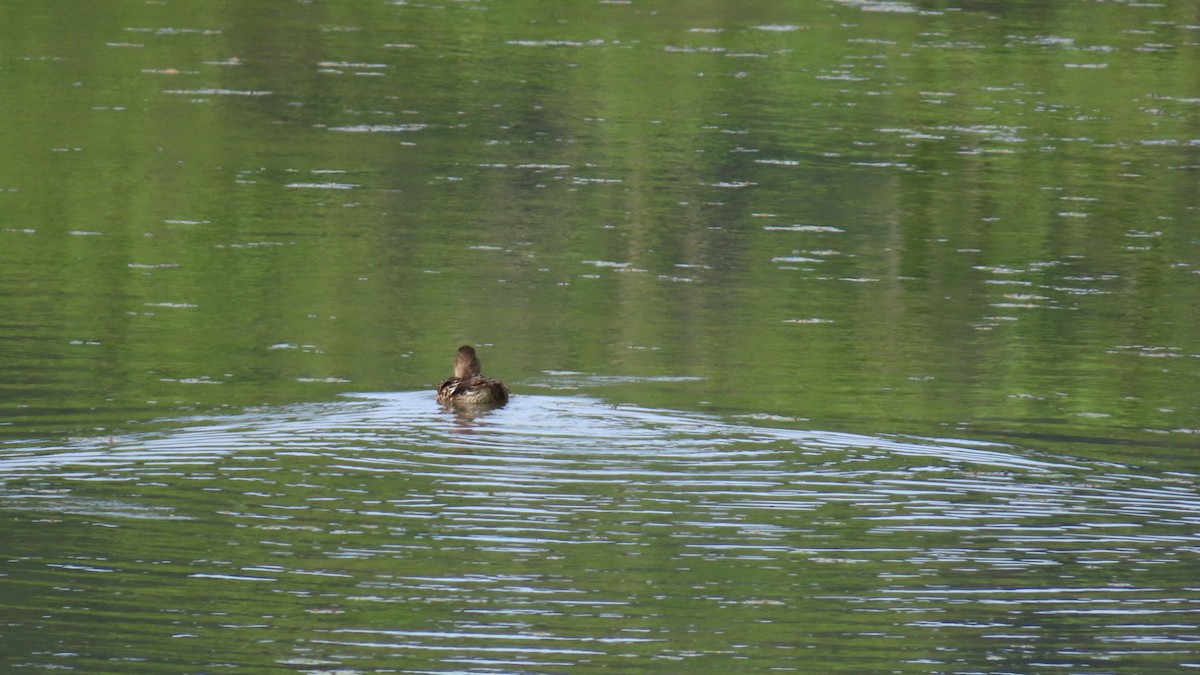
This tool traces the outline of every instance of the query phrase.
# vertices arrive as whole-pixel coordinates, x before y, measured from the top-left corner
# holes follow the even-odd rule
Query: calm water
[[[230,5],[60,1],[0,6],[0,510],[2,525],[0,661],[8,671],[161,672],[1144,672],[1200,667],[1200,488],[1200,13],[1193,2],[661,2],[237,3]],[[460,343],[478,344],[486,372],[505,379],[518,396],[508,408],[469,418],[437,408],[430,395]]]

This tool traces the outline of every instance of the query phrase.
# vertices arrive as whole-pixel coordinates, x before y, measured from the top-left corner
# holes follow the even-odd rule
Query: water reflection
[[[142,590],[139,615],[167,619],[161,630],[148,626],[127,638],[149,662],[213,667],[202,655],[238,635],[263,647],[222,659],[243,668],[309,664],[366,671],[398,658],[411,670],[514,668],[521,671],[625,669],[631,661],[689,662],[705,670],[807,668],[814,663],[807,649],[864,643],[838,662],[868,671],[905,661],[914,668],[988,662],[1015,671],[1046,658],[1067,666],[1187,662],[1171,645],[1188,638],[1180,616],[1193,614],[1190,584],[1200,506],[1193,476],[1140,470],[990,442],[834,433],[549,395],[518,395],[505,407],[467,416],[437,406],[428,392],[359,395],[331,403],[183,421],[173,431],[74,441],[62,445],[14,444],[0,461],[0,503],[11,521],[9,586],[76,588],[101,615],[127,604],[123,590],[135,582]],[[92,621],[54,593],[19,606],[8,622],[16,639],[6,650],[30,664],[92,669],[112,656],[105,646],[54,655],[36,616],[49,611],[66,630]],[[1089,648],[1065,654],[1054,645],[1067,616],[1087,616],[1070,641]],[[194,641],[180,662],[166,657],[179,635]],[[899,653],[873,644],[871,633],[905,640]],[[1146,650],[1135,657],[1120,647],[1132,641]]]
[[[651,406],[810,416],[826,428],[924,433],[1001,418],[1020,428],[1140,437],[1191,428],[1198,409],[1195,302],[1200,253],[1188,227],[1196,214],[1193,22],[1185,3],[976,3],[957,12],[908,2],[846,2],[701,4],[685,9],[605,2],[573,6],[547,22],[532,5],[384,3],[367,9],[338,5],[319,21],[304,2],[271,17],[219,7],[192,16],[162,5],[133,6],[86,31],[51,4],[0,27],[3,88],[30,105],[7,107],[0,127],[46,132],[13,136],[12,158],[0,171],[0,314],[11,318],[1,348],[10,369],[0,384],[1,435],[21,437],[158,419],[181,409],[320,400],[342,391],[425,387],[450,338],[477,339],[480,326],[503,326],[508,373],[550,368],[631,376],[688,376],[698,384],[625,390],[617,399]],[[786,354],[785,362],[764,364],[763,353]]]
[[[108,672],[321,671],[625,672],[1174,670],[1194,666],[1196,442],[1200,395],[1197,202],[1195,7],[1188,2],[897,2],[869,0],[559,3],[508,2],[246,3],[124,3],[83,19],[61,2],[0,7],[0,88],[15,105],[0,106],[5,159],[0,166],[0,505],[4,510],[4,667]],[[446,345],[494,340],[496,369],[525,393],[508,408],[469,418],[441,410],[424,393],[338,399],[340,392],[428,390],[444,374]]]

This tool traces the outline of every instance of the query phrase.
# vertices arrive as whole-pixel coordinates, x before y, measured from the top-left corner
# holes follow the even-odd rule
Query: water
[[[1152,671],[1196,667],[1197,421],[1200,417],[1199,19],[1191,2],[1132,3],[712,2],[487,3],[238,3],[237,7],[58,1],[0,8],[0,460],[4,547],[0,657],[7,671],[71,668],[85,672],[769,672],[911,672]],[[508,408],[470,418],[436,408],[431,393],[462,343],[477,345],[486,373],[504,379],[517,395]]]
[[[1001,444],[780,429],[692,414],[611,405],[585,397],[525,395],[501,411],[465,416],[439,408],[423,393],[375,395],[186,423],[171,432],[74,441],[59,447],[11,448],[0,468],[6,486],[0,500],[10,517],[8,638],[26,655],[9,666],[131,672],[294,669],[324,672],[547,672],[808,671],[816,664],[852,671],[1036,670],[1042,668],[1148,670],[1194,665],[1194,568],[1200,497],[1190,476],[1148,473],[1133,467],[1058,458]],[[105,639],[77,640],[97,629],[122,643],[118,650]],[[62,540],[48,555],[46,539]]]

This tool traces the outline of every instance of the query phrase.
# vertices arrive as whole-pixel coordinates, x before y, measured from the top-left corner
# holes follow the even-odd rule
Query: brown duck
[[[451,405],[504,405],[509,400],[510,392],[500,380],[480,375],[481,368],[479,360],[473,347],[465,345],[458,349],[454,370],[454,377],[443,380],[438,386],[436,399],[439,403]]]

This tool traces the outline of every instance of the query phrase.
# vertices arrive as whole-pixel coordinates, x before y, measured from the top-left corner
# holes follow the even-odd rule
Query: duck
[[[480,362],[474,348],[468,345],[463,345],[458,349],[455,361],[454,376],[443,380],[437,388],[436,400],[443,405],[468,406],[501,406],[507,403],[511,394],[507,386],[498,379],[482,376]]]

